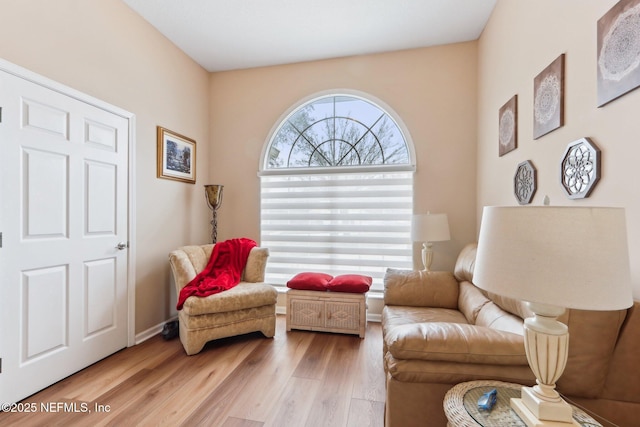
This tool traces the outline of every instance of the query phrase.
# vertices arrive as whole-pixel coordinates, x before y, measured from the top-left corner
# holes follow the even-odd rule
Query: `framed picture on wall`
[[[537,139],[546,134],[564,125],[564,71],[565,55],[562,54],[534,78],[534,115],[533,138]]]
[[[157,130],[157,177],[185,182],[195,184],[196,178],[196,141],[162,127],[158,125]]]
[[[515,95],[499,109],[499,156],[502,156],[511,151],[517,148],[517,95]]]
[[[622,0],[617,3],[602,17],[597,21],[597,85],[598,89],[597,104],[600,107],[615,99],[640,86],[640,31],[637,26],[640,21],[640,0]]]

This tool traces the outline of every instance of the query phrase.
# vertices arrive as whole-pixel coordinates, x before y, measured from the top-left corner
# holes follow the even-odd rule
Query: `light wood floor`
[[[356,336],[302,331],[286,332],[284,316],[278,316],[276,337],[268,339],[258,333],[210,342],[199,355],[187,357],[178,339],[167,341],[157,336],[139,345],[124,350],[26,399],[22,403],[36,404],[37,413],[0,413],[0,426],[42,426],[199,426],[250,427],[345,426],[354,427],[383,425],[385,387],[382,361],[381,324],[369,322],[364,340]],[[49,408],[58,408],[60,412],[45,412],[41,404]]]

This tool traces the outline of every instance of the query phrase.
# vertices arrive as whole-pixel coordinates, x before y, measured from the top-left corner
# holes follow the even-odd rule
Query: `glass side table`
[[[511,397],[520,398],[522,385],[497,381],[471,381],[458,384],[452,388],[446,393],[443,404],[449,427],[526,427],[526,425],[510,407],[510,401]],[[497,388],[497,402],[491,411],[479,410],[477,406],[478,398],[484,393],[494,388]],[[602,427],[602,425],[578,408],[573,406],[573,418],[583,427]]]

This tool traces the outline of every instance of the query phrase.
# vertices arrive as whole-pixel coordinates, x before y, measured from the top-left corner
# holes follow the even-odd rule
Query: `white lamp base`
[[[521,399],[511,398],[511,407],[521,419],[528,427],[580,427],[580,424],[575,420],[571,418],[571,422],[551,421],[538,419],[527,407]],[[568,410],[571,410],[570,405]]]
[[[424,244],[423,242],[422,254],[422,258],[424,269],[423,271],[430,271],[431,266],[433,258],[433,248],[432,250],[433,243],[429,242],[425,242]]]
[[[532,387],[523,387],[521,397],[522,402],[531,412],[537,419],[550,420],[567,423],[572,420],[572,409],[570,405],[559,397],[556,401],[546,400],[536,393]]]

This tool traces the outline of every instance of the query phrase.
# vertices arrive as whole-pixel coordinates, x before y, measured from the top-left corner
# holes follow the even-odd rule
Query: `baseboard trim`
[[[177,316],[174,316],[157,325],[153,326],[142,332],[135,335],[135,345],[141,344],[143,342],[155,336],[156,335],[161,333],[165,323],[172,321],[177,320]]]
[[[173,316],[165,321],[151,327],[146,330],[139,333],[135,335],[135,340],[134,345],[140,344],[156,335],[161,333],[165,323],[172,321],[177,320],[177,316]],[[381,322],[381,315],[376,313],[371,313],[367,312],[367,321],[374,322]],[[276,314],[282,315],[286,315],[286,306],[276,305]]]

